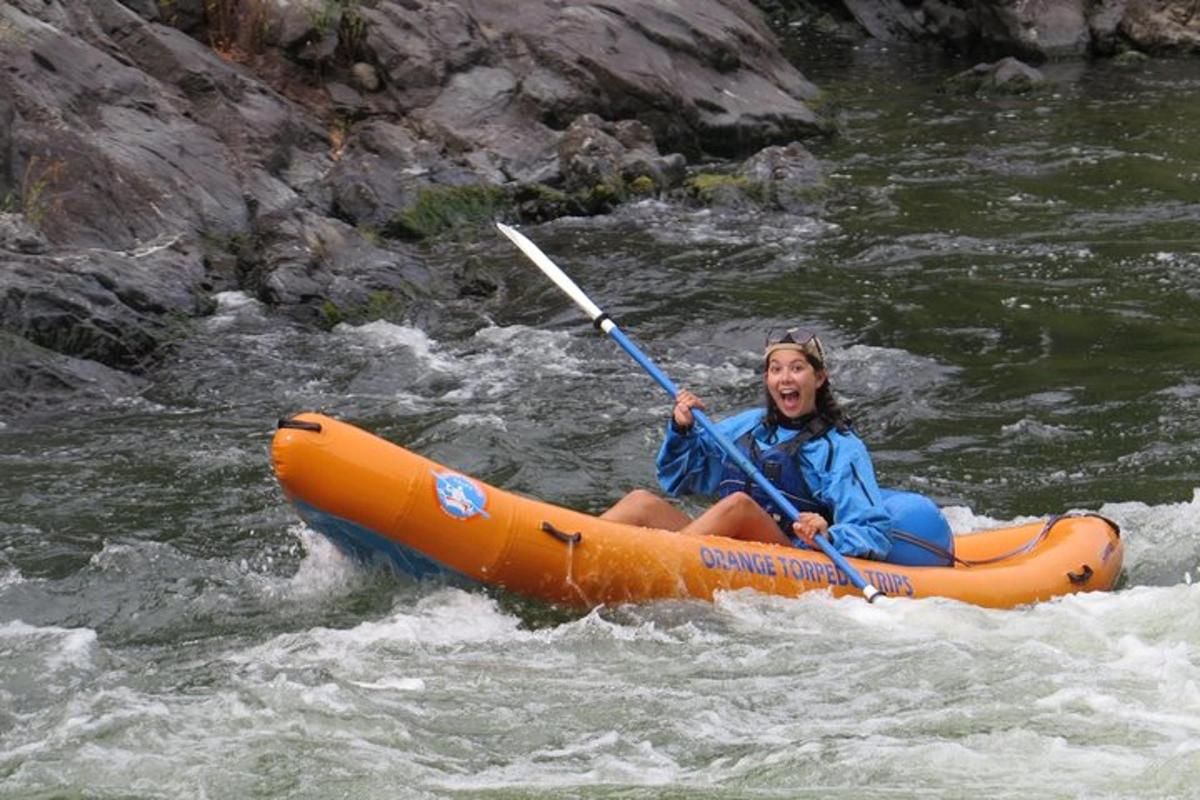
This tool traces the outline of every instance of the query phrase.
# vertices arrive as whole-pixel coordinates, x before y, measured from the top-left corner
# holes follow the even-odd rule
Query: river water
[[[1000,612],[939,600],[784,599],[737,593],[700,601],[568,612],[504,595],[414,584],[348,563],[288,510],[270,473],[267,448],[276,418],[307,408],[332,413],[493,484],[596,512],[631,487],[652,483],[652,460],[670,403],[659,389],[502,239],[436,245],[427,255],[445,274],[464,269],[499,286],[495,296],[428,305],[409,318],[317,331],[297,327],[242,294],[230,293],[143,394],[0,422],[0,797],[122,798],[861,798],[1184,798],[1200,794],[1200,585],[1200,306],[1200,61],[1048,67],[1049,92],[979,100],[943,91],[943,80],[961,67],[865,47],[801,66],[827,92],[842,134],[812,147],[828,166],[828,195],[810,216],[694,211],[647,202],[608,217],[525,228],[676,381],[701,393],[716,416],[759,401],[754,374],[764,328],[791,322],[823,330],[837,389],[872,448],[882,483],[927,492],[945,506],[956,530],[973,530],[1071,509],[1096,510],[1121,523],[1128,553],[1122,589]]]

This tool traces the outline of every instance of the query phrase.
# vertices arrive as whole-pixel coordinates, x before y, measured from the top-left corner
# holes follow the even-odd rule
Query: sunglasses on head
[[[772,330],[767,334],[765,348],[768,351],[781,345],[794,345],[803,351],[815,357],[823,363],[825,361],[822,344],[816,334],[810,330],[800,327]]]

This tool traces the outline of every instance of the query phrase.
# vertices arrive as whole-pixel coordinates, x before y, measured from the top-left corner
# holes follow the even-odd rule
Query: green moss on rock
[[[384,231],[387,235],[397,238],[416,240],[426,239],[465,227],[476,227],[491,220],[508,205],[506,193],[502,188],[484,185],[466,186],[427,186],[420,190],[416,201],[393,217]]]

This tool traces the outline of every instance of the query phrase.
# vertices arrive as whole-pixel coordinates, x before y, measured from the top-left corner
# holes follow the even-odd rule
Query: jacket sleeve
[[[687,433],[678,433],[668,420],[666,433],[656,461],[657,475],[661,487],[668,495],[676,497],[689,494],[715,494],[724,473],[726,456],[719,443],[696,424]],[[755,426],[762,415],[761,410],[751,409],[716,423],[716,428],[733,441]]]
[[[842,555],[885,560],[890,551],[892,520],[884,505],[869,454],[863,442],[853,433],[831,432],[825,440],[826,447],[814,454],[816,463],[809,462],[815,477],[813,483],[817,498],[834,512],[828,535],[834,547]]]

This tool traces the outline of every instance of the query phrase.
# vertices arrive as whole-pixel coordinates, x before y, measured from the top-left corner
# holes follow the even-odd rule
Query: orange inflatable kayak
[[[495,586],[529,597],[581,607],[672,598],[711,599],[716,591],[746,589],[788,597],[815,590],[859,595],[846,576],[820,552],[716,537],[689,536],[612,522],[495,488],[345,423],[322,415],[306,413],[281,422],[271,445],[275,472],[284,492],[305,522],[351,555],[369,561],[380,560],[413,577],[437,576]],[[1123,546],[1116,525],[1096,515],[1063,515],[1026,525],[955,535],[955,554],[964,562],[951,567],[910,567],[860,559],[847,560],[886,595],[915,598],[941,596],[989,607],[1012,607],[1076,592],[1112,590],[1122,568]]]

